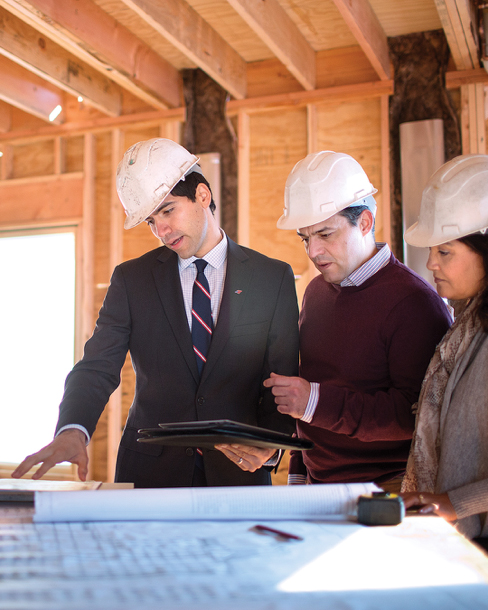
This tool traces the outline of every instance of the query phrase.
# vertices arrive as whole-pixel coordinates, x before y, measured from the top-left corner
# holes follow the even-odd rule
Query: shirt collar
[[[227,257],[228,241],[227,237],[223,229],[220,229],[223,238],[220,241],[215,247],[202,257],[208,264],[216,269],[223,265]],[[192,257],[185,259],[178,257],[178,263],[180,271],[186,269],[198,259],[198,257],[192,256]]]
[[[340,283],[341,287],[359,286],[381,269],[387,265],[391,256],[391,252],[388,244],[379,241],[376,245],[378,251],[374,256],[353,272]]]

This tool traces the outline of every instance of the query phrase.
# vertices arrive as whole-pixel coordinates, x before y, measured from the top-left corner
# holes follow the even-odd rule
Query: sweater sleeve
[[[389,379],[389,386],[372,393],[358,391],[350,387],[343,387],[324,382],[320,384],[320,395],[311,425],[327,429],[333,432],[350,436],[364,442],[381,441],[407,440],[411,438],[414,427],[414,417],[411,406],[417,401],[425,371],[438,343],[449,327],[450,321],[447,309],[435,293],[425,290],[419,290],[405,298],[393,308],[382,324],[383,342],[388,363]]]
[[[447,492],[449,497],[459,519],[482,513],[488,512],[488,479],[484,479]]]

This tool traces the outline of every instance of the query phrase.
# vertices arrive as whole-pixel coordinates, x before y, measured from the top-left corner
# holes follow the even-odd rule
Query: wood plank
[[[4,145],[1,150],[2,154],[0,157],[0,180],[6,180],[12,178],[13,172],[13,147],[10,145]]]
[[[246,65],[244,61],[221,36],[204,21],[202,17],[183,0],[166,0],[162,2],[158,0],[122,0],[124,4],[133,10],[153,28],[170,42],[237,99],[243,99],[246,95]]]
[[[390,180],[390,135],[389,112],[389,96],[382,96],[381,99],[381,218],[382,222],[381,231],[378,231],[377,237],[377,241],[383,241],[389,244],[391,243],[391,200],[390,191],[391,187]]]
[[[252,113],[270,111],[278,108],[306,106],[310,103],[338,103],[342,101],[346,101],[376,98],[393,93],[393,81],[374,81],[352,85],[324,88],[309,92],[305,91],[239,100],[233,100],[227,103],[227,114],[234,117],[243,109]],[[46,128],[32,129],[4,134],[0,133],[0,142],[29,142],[39,139],[47,139],[60,135],[73,135],[91,132],[105,131],[119,126],[129,128],[157,125],[163,121],[175,119],[184,120],[185,114],[184,107],[171,110],[140,113],[113,118],[94,119],[89,121]]]
[[[65,222],[81,219],[82,209],[83,177],[80,172],[62,175],[36,178],[4,180],[0,181],[0,226],[4,227],[23,226],[33,223],[37,225]],[[18,205],[21,200],[23,205]]]
[[[179,106],[181,97],[181,79],[177,70],[108,14],[90,0],[78,0],[74,2],[61,2],[54,0],[0,0],[0,5],[76,56],[153,107],[162,108]]]
[[[377,80],[377,75],[360,46],[354,46],[323,51],[316,53],[316,88],[320,89],[343,85],[350,85]],[[271,95],[301,91],[303,86],[293,77],[289,71],[283,69],[283,64],[277,59],[247,63],[247,98],[260,97]]]
[[[435,0],[435,2],[444,31],[455,63],[458,70],[462,70],[479,68],[479,51],[477,31],[479,26],[476,22],[476,11],[471,0]]]
[[[24,111],[48,122],[50,113],[59,105],[63,105],[64,99],[59,90],[42,79],[0,55],[0,72],[2,79],[0,90],[0,99]],[[50,122],[58,124],[63,123],[63,112]]]
[[[367,0],[356,0],[352,3],[351,0],[333,0],[348,26],[379,76],[383,80],[388,80],[391,76],[391,72],[387,39],[386,35],[376,15]]]
[[[483,84],[470,84],[461,87],[461,126],[462,148],[463,154],[486,154],[486,135],[485,112],[485,89]]]
[[[227,114],[232,115],[240,110],[245,109],[249,112],[262,112],[266,110],[273,110],[284,107],[302,107],[312,103],[336,103],[342,101],[348,101],[356,99],[370,99],[392,94],[394,85],[393,80],[383,80],[357,84],[340,86],[314,90],[267,96],[256,98],[249,98],[245,100],[231,100],[227,105]]]
[[[474,69],[451,71],[446,73],[446,88],[451,89],[457,88],[465,85],[479,83],[488,83],[488,72],[483,68],[476,68]]]
[[[76,97],[82,96],[87,104],[91,105],[111,116],[118,116],[121,111],[122,96],[120,88],[104,75],[87,65],[80,62],[79,59],[45,37],[39,35],[39,32],[0,7],[0,20],[2,24],[0,31],[0,53],[11,60],[56,86]]]
[[[0,102],[0,133],[10,131],[11,127],[11,110],[9,105],[1,101]]]
[[[268,0],[264,3],[260,0],[228,0],[229,3],[243,19],[266,44],[275,55],[306,90],[313,90],[315,86],[315,52],[295,24],[281,6],[277,0]]]
[[[237,222],[238,234],[238,243],[244,246],[249,246],[250,240],[250,123],[249,116],[244,110],[238,113],[238,218]]]

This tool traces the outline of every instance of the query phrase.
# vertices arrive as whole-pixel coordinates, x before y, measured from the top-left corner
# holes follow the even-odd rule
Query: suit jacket
[[[226,276],[219,315],[203,372],[200,380],[185,311],[178,268],[177,255],[164,246],[116,267],[93,334],[85,346],[84,356],[67,377],[57,428],[73,423],[83,425],[91,436],[110,395],[120,383],[120,372],[129,350],[136,375],[135,393],[120,444],[115,480],[134,482],[137,487],[191,486],[195,458],[193,448],[160,446],[137,442],[139,428],[154,427],[161,423],[225,418],[280,431],[294,432],[294,420],[278,413],[271,391],[263,387],[263,381],[273,372],[285,375],[296,375],[298,370],[298,307],[292,270],[286,263],[268,258],[252,250],[241,247],[229,239]],[[244,472],[217,450],[203,450],[205,472],[208,485],[265,484],[271,482],[269,473],[263,467],[254,473]]]

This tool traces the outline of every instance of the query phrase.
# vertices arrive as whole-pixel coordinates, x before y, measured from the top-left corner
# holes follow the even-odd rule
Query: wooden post
[[[116,189],[116,170],[123,153],[123,132],[119,129],[113,129],[112,134],[112,150],[110,222],[110,244],[109,265],[111,273],[115,266],[121,263],[123,259],[123,233],[124,213]],[[122,431],[122,381],[110,398],[108,405],[107,444],[107,481],[113,481],[115,472],[116,459]]]
[[[81,274],[82,278],[81,315],[81,341],[77,344],[78,360],[81,356],[83,346],[93,332],[94,312],[94,260],[95,238],[95,202],[96,159],[95,140],[94,134],[85,134],[84,139],[84,175],[83,198],[83,217],[81,233],[82,251],[82,265]],[[91,448],[89,445],[88,450],[89,459],[88,478],[92,477],[91,454]]]
[[[485,99],[484,84],[480,83],[461,86],[461,126],[462,148],[463,154],[476,154],[474,153],[486,154],[486,137],[485,114]]]
[[[391,203],[390,192],[390,136],[389,113],[389,96],[381,96],[381,184],[382,206],[382,241],[391,244],[391,212],[390,207]]]
[[[238,236],[238,241],[242,246],[250,246],[250,119],[248,114],[244,111],[240,111],[238,115],[238,218],[237,222]]]

